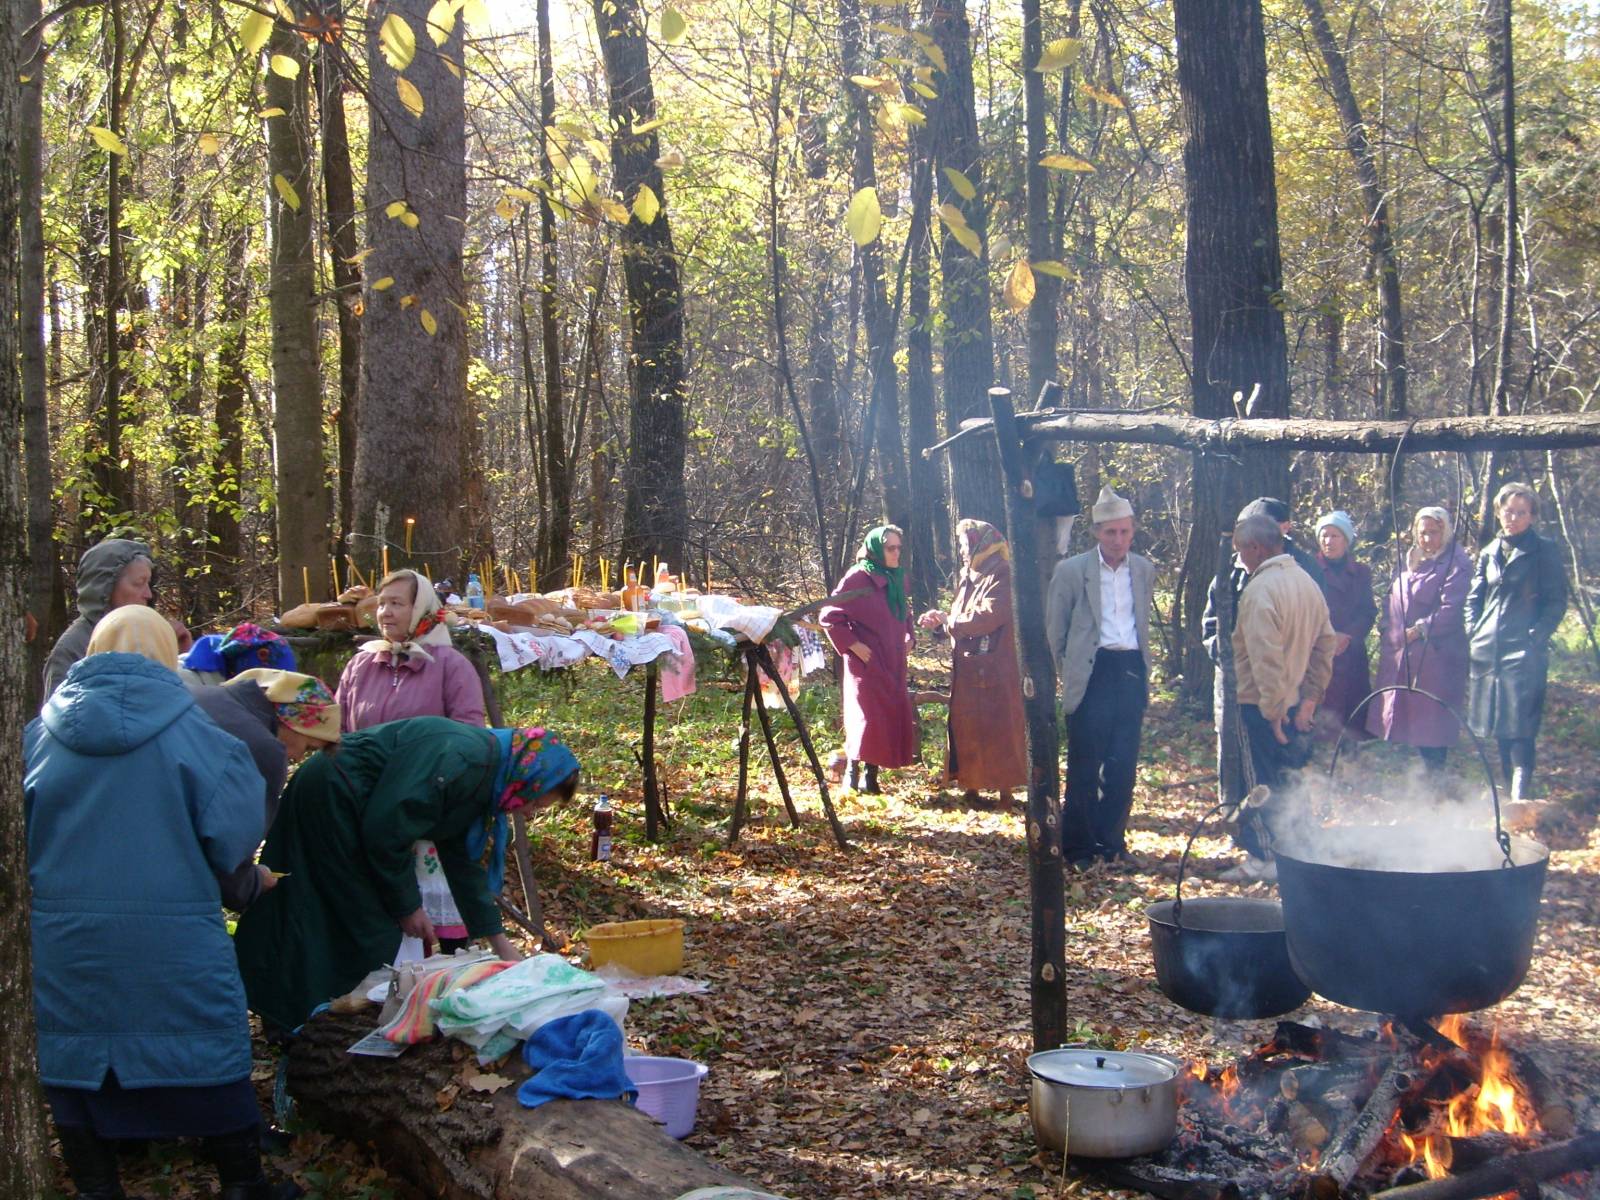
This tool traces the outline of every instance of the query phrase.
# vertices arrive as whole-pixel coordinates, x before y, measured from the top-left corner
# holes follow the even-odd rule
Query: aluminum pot
[[[1044,1148],[1082,1157],[1121,1158],[1157,1152],[1171,1143],[1177,1131],[1177,1065],[1162,1057],[1141,1053],[1069,1047],[1032,1054],[1028,1060],[1031,1077],[1030,1114],[1037,1143]]]

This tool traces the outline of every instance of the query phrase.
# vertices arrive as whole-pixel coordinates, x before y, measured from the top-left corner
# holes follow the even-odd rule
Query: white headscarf
[[[451,645],[451,639],[437,594],[431,582],[419,572],[408,571],[395,574],[409,574],[415,582],[416,594],[406,639],[396,642],[380,637],[364,644],[361,648],[362,653],[388,652],[395,657],[414,654],[431,662],[432,656],[424,647]],[[421,635],[417,636],[418,626],[426,626]]]
[[[1421,552],[1420,547],[1414,543],[1407,555],[1408,569],[1414,569],[1423,562],[1442,557],[1449,553],[1454,537],[1454,522],[1448,511],[1440,506],[1426,506],[1417,510],[1413,518],[1412,529],[1414,535],[1422,519],[1427,518],[1437,520],[1442,526],[1444,533],[1444,541],[1438,554],[1431,556],[1424,556]]]

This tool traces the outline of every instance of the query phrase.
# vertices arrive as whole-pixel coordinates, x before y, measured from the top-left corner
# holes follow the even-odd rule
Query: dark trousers
[[[1449,747],[1418,746],[1417,752],[1427,772],[1437,774],[1445,769],[1449,752]]]
[[[1142,652],[1100,649],[1097,654],[1084,697],[1068,721],[1067,783],[1062,832],[1064,861],[1074,864],[1098,857],[1111,858],[1125,851],[1125,830],[1132,801],[1143,716],[1148,700],[1145,662]]]
[[[1310,735],[1300,732],[1287,717],[1283,723],[1283,731],[1288,740],[1287,744],[1279,743],[1270,724],[1256,704],[1240,704],[1240,717],[1248,742],[1256,783],[1277,790],[1284,786],[1288,772],[1305,767],[1309,761],[1312,747]],[[1254,857],[1266,857],[1253,819],[1247,818],[1241,821],[1235,842]]]
[[[1531,737],[1524,738],[1498,738],[1499,755],[1504,778],[1509,781],[1512,775],[1513,769],[1523,769],[1531,778],[1535,767],[1535,739]]]

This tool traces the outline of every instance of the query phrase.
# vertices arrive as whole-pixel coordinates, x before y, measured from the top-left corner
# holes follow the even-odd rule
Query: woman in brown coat
[[[949,614],[930,610],[920,621],[928,629],[942,626],[953,642],[953,671],[950,702],[947,777],[965,787],[969,803],[979,791],[998,790],[1002,804],[1009,804],[1011,790],[1025,787],[1029,774],[1022,692],[1015,646],[1012,586],[1009,547],[1000,532],[988,523],[964,518],[956,527],[963,564]]]

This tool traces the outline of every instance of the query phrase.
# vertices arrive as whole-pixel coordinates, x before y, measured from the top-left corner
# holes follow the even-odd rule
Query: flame
[[[1515,1135],[1529,1133],[1533,1127],[1529,1104],[1519,1091],[1513,1078],[1510,1058],[1500,1045],[1497,1030],[1481,1059],[1481,1077],[1476,1091],[1469,1089],[1451,1101],[1447,1114],[1447,1129],[1453,1136],[1468,1136],[1491,1131],[1499,1131]]]
[[[1447,1015],[1438,1022],[1437,1027],[1438,1032],[1459,1046],[1465,1047],[1467,1043],[1466,1030],[1466,1019],[1462,1014],[1455,1013]]]
[[[1208,1067],[1204,1060],[1197,1059],[1189,1064],[1188,1069],[1191,1075],[1198,1080],[1202,1081],[1206,1080],[1208,1073]]]
[[[1218,1081],[1218,1090],[1225,1104],[1238,1092],[1240,1082],[1236,1065],[1231,1064],[1224,1069]]]

